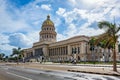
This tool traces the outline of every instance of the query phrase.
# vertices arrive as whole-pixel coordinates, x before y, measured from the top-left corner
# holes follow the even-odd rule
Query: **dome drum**
[[[52,34],[58,34],[56,32],[48,31],[49,32],[43,31],[39,33],[42,34],[47,34],[45,33]]]

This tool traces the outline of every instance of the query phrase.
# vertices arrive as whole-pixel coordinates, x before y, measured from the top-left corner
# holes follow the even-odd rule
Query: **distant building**
[[[55,31],[55,27],[53,22],[50,20],[50,16],[48,15],[46,20],[43,22],[40,33],[39,32],[40,37],[39,42],[33,43],[33,47],[32,48],[24,49],[25,60],[28,61],[40,61],[42,60],[58,62],[59,61],[70,61],[74,60],[79,61],[111,61],[112,59],[112,50],[107,49],[103,49],[100,47],[96,47],[93,52],[91,51],[90,50],[89,40],[92,38],[87,36],[81,35],[82,36],[77,36],[61,41],[57,42],[56,38],[57,34]],[[115,46],[117,47],[117,60],[119,60],[118,47],[119,46]]]

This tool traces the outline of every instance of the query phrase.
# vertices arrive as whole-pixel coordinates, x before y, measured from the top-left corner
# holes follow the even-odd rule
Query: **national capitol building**
[[[55,62],[60,61],[68,61],[72,60],[81,61],[112,61],[113,59],[113,55],[112,50],[108,49],[104,49],[100,47],[96,47],[94,50],[94,54],[90,49],[89,40],[92,38],[90,37],[82,35],[80,36],[75,36],[65,40],[59,41],[57,43],[56,36],[57,38],[57,33],[56,33],[54,24],[51,20],[49,15],[48,15],[46,20],[43,23],[41,27],[41,31],[39,33],[39,42],[37,42],[33,43],[33,44],[32,48],[24,49],[24,53],[25,61],[38,61],[42,59],[44,59],[46,61],[51,61]],[[120,58],[118,51],[118,46],[116,46],[117,58],[117,62],[118,60],[119,62]]]

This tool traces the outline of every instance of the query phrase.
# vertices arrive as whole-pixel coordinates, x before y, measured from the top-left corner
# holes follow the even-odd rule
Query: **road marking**
[[[9,74],[19,77],[20,77],[27,80],[32,80],[32,79],[22,76],[9,72],[6,73]]]

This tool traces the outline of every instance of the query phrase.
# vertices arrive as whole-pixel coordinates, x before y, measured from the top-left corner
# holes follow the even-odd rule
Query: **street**
[[[8,66],[2,66],[4,65],[0,66],[0,80],[62,80],[60,79],[52,76],[46,75],[45,75],[36,71],[37,72],[32,71],[28,72],[30,71],[15,68]]]
[[[61,71],[56,71],[44,70],[36,69],[21,67],[17,67],[2,65],[0,65],[0,80],[120,80],[120,77],[111,76],[103,75],[92,74],[82,73],[73,72]]]

